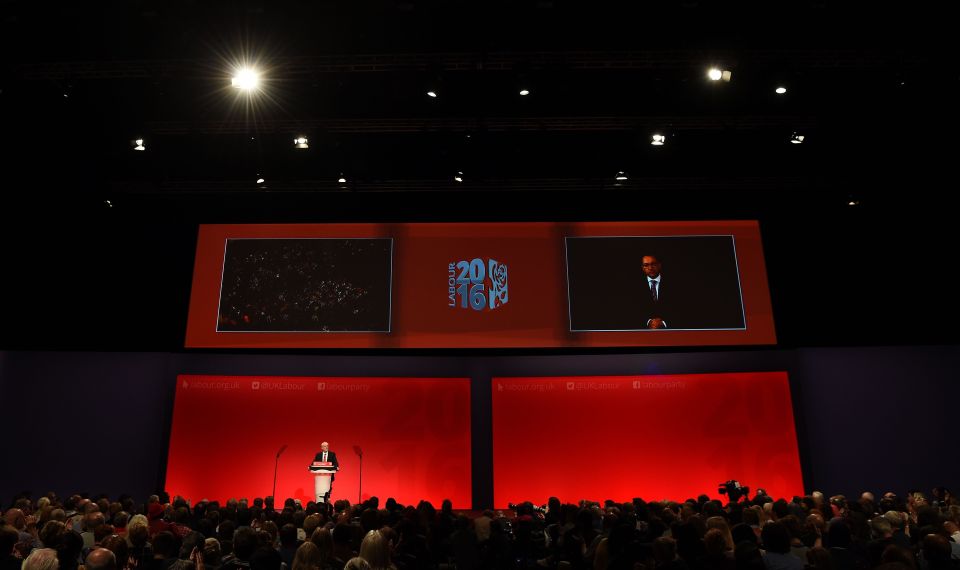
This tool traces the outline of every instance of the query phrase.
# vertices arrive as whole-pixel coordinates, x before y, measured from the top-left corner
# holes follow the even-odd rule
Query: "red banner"
[[[494,505],[501,508],[512,502],[532,501],[542,505],[553,494],[564,502],[575,503],[582,499],[628,501],[637,496],[649,501],[667,499],[680,501],[703,494],[726,501],[718,492],[719,484],[733,479],[751,488],[751,497],[759,486],[776,498],[803,495],[803,484],[788,380],[785,372],[754,373],[601,377],[494,378],[492,382],[494,475]]]
[[[754,221],[694,222],[254,225],[205,225],[200,228],[186,340],[186,347],[289,348],[443,348],[646,346],[774,344],[776,340],[758,224]]]

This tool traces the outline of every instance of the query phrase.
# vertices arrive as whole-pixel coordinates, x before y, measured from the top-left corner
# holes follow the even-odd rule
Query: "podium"
[[[315,484],[315,499],[317,503],[321,503],[325,502],[330,492],[332,481],[332,477],[336,470],[332,462],[314,462],[309,466],[309,471],[314,474]]]

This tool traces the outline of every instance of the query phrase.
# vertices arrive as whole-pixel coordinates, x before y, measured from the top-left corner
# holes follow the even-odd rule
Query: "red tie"
[[[651,287],[651,295],[654,302],[658,302],[658,296],[657,287],[658,283],[655,279],[650,281]]]

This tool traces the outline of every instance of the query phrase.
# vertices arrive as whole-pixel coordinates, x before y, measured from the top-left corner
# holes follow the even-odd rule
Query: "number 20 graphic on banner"
[[[457,270],[460,272],[457,278],[458,287],[457,292],[461,299],[461,308],[467,308],[468,300],[471,308],[479,311],[485,309],[487,302],[484,282],[486,274],[484,261],[478,257],[469,262],[460,260],[457,264]]]
[[[507,266],[491,259],[487,263],[481,258],[475,258],[468,262],[464,260],[456,263],[458,275],[456,279],[457,286],[456,293],[460,298],[460,307],[465,309],[469,306],[472,310],[481,311],[486,308],[495,309],[507,302]],[[487,281],[489,275],[489,291]]]

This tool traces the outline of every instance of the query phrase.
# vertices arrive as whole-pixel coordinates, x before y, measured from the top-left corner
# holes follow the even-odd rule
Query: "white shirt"
[[[660,280],[663,275],[658,275],[658,277],[654,278],[647,277],[648,281],[648,288],[652,295],[653,289],[652,282],[656,282],[657,292],[657,299],[659,299],[660,293]]]

